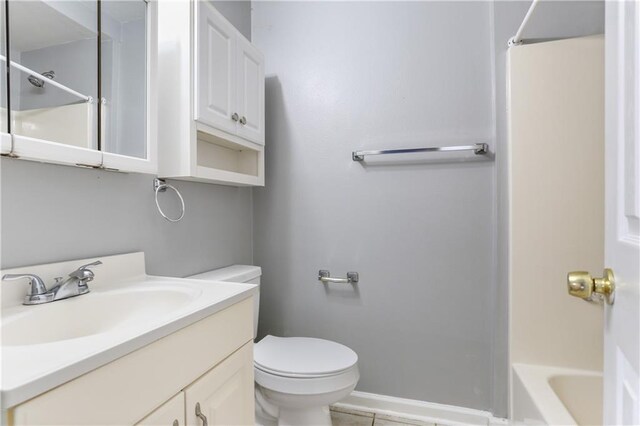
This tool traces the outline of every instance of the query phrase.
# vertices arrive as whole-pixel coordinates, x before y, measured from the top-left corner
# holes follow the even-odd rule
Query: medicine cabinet
[[[264,186],[265,100],[264,56],[219,13],[211,2],[203,1],[171,1],[159,3],[158,18],[159,37],[158,74],[159,85],[163,88],[159,94],[158,128],[159,162],[158,174],[162,177],[239,186]]]
[[[4,155],[30,160],[117,170],[153,173],[157,172],[155,74],[157,50],[157,5],[155,1],[135,0],[72,0],[1,0],[0,49],[0,151]]]

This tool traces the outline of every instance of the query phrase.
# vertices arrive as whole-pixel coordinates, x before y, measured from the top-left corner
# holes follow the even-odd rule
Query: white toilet
[[[256,421],[261,424],[270,423],[282,426],[320,425],[332,425],[328,406],[351,394],[359,379],[359,373],[357,363],[357,354],[349,348],[338,343],[321,339],[301,337],[279,337],[268,335],[254,345],[254,369],[256,388]],[[261,268],[255,266],[236,265],[195,275],[188,278],[245,283],[260,284]],[[259,292],[254,301],[254,338],[256,337],[259,308]]]

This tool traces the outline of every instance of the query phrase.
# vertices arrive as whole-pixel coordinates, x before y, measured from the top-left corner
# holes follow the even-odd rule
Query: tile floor
[[[375,414],[371,412],[352,410],[331,406],[331,415],[333,426],[436,426],[435,424],[424,422],[418,420],[408,419],[392,416],[379,414]],[[447,426],[438,424],[438,426]]]

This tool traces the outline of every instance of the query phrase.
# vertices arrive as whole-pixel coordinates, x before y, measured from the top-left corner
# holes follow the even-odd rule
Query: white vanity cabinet
[[[185,403],[184,392],[181,392],[165,403],[150,414],[141,421],[135,424],[138,426],[157,426],[161,425],[174,426],[185,426]]]
[[[200,426],[206,421],[208,425],[254,425],[253,359],[252,345],[247,344],[230,356],[219,365],[206,373],[183,391],[158,408],[135,426],[156,426],[160,425],[173,426]]]
[[[253,359],[252,344],[246,344],[213,369],[206,373],[180,393],[158,408],[135,426],[155,426],[159,425],[174,426],[200,426],[206,421],[208,425],[254,425]]]
[[[218,183],[239,186],[264,186],[265,101],[264,56],[223,17],[209,1],[191,1],[180,2],[167,1],[158,3],[159,47],[158,61],[159,101],[158,121],[159,177]]]
[[[196,416],[196,404],[200,404],[202,415],[206,416],[208,425],[254,425],[253,330],[253,299],[249,297],[222,310],[51,390],[9,409],[7,415],[7,426],[52,424],[79,425],[108,424],[113,425],[163,425],[170,426],[187,424],[201,426],[204,419]]]
[[[253,358],[252,345],[245,345],[215,368],[209,372],[185,389],[186,424],[192,426],[200,426],[203,419],[206,418],[209,425],[245,425],[254,424]]]

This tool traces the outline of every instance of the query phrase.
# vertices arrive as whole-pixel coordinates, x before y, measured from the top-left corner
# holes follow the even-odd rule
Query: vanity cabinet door
[[[238,77],[237,88],[238,98],[237,96],[238,113],[240,117],[237,127],[237,134],[244,138],[257,143],[263,145],[265,140],[264,121],[264,107],[265,103],[264,98],[264,57],[257,49],[241,36],[237,37],[237,77]]]
[[[196,5],[197,11],[197,21],[195,31],[196,50],[195,67],[196,74],[195,103],[195,119],[204,124],[235,134],[238,115],[236,108],[236,29],[207,1],[197,1]]]
[[[206,422],[209,426],[218,425],[255,425],[254,402],[253,349],[253,343],[249,342],[207,373],[185,389],[187,426],[203,426]]]
[[[185,426],[184,393],[181,392],[165,403],[139,422],[135,426]]]

